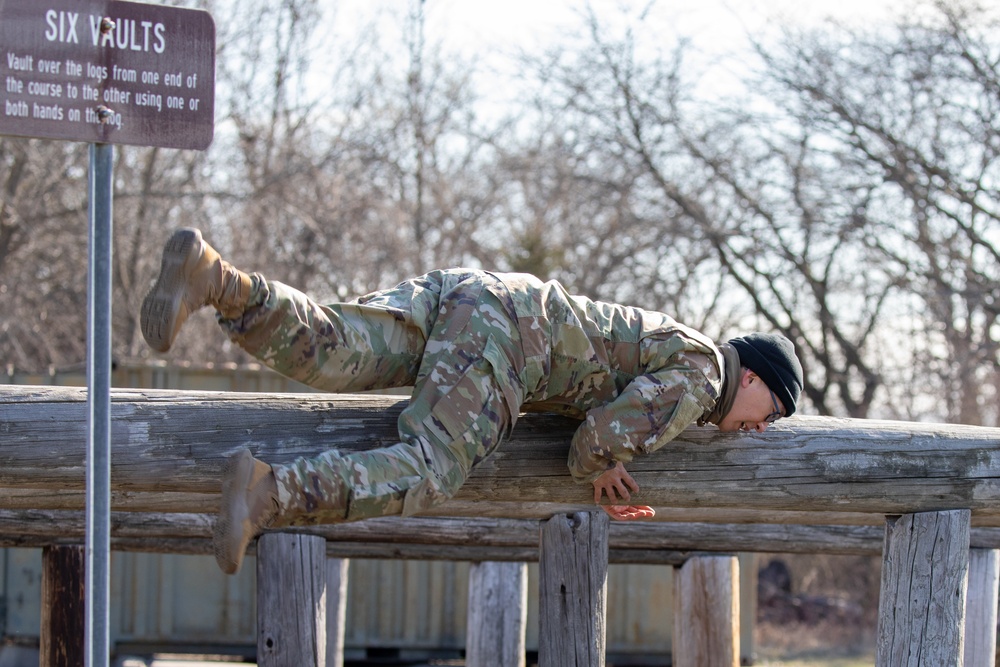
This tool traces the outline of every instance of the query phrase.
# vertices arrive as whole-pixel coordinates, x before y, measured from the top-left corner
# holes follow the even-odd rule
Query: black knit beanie
[[[788,417],[794,413],[803,385],[803,375],[801,365],[795,353],[793,343],[783,335],[756,332],[742,337],[733,338],[729,342],[738,352],[741,364],[759,376],[781,401]]]

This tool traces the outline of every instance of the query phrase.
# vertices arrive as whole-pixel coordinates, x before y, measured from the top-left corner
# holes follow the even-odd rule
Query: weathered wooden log
[[[408,544],[396,545],[389,543],[343,543],[326,541],[326,557],[338,559],[365,559],[484,562],[489,561],[538,562],[538,547],[479,547]],[[182,555],[212,555],[212,546],[209,541],[200,539],[178,539],[112,538],[111,551],[166,553]],[[612,550],[609,555],[610,562],[676,566],[682,563],[692,555],[688,552],[656,550]],[[38,544],[15,539],[2,541],[0,546],[19,547],[32,547]],[[248,556],[256,555],[256,541],[248,547]],[[57,545],[74,543],[57,541]]]
[[[691,522],[610,522],[609,541],[612,554],[629,551],[815,553],[851,555],[881,555],[885,529],[868,526],[808,526],[777,524],[726,524]],[[537,548],[539,521],[529,519],[386,517],[345,524],[313,526],[281,530],[319,535],[332,542],[332,550],[381,545],[388,549],[414,545],[443,550],[458,546],[517,551]],[[112,538],[130,550],[155,551],[162,540],[202,542],[196,553],[208,553],[214,514],[113,512],[111,516]],[[41,547],[52,544],[83,543],[85,524],[83,512],[60,510],[0,510],[0,546]],[[1000,528],[976,528],[971,530],[970,546],[979,549],[1000,549]],[[141,548],[145,540],[150,547]]]
[[[756,524],[762,521],[777,524],[820,525],[858,525],[877,526],[881,532],[885,514],[855,512],[795,511],[768,511],[763,518],[761,511],[736,508],[672,508],[659,508],[652,521]],[[594,503],[562,503],[482,502],[453,499],[420,514],[429,517],[482,517],[545,520],[552,515],[594,510]],[[112,490],[111,504],[114,511],[183,513],[200,513],[218,507],[219,493],[147,492]],[[0,486],[0,509],[83,510],[85,497],[83,490],[15,488]],[[1000,508],[978,510],[972,525],[985,526],[1000,525]]]
[[[876,667],[894,667],[900,665],[931,665],[960,667],[962,663],[966,589],[969,559],[969,513],[966,509],[905,515],[887,520],[881,584],[876,659]]]
[[[970,554],[966,609],[965,642],[963,667],[994,667],[997,641],[998,589],[1000,582],[1000,549],[971,549]]]
[[[469,571],[468,617],[466,637],[466,667],[524,667],[526,663],[527,591],[528,576],[526,563],[489,561],[472,564]]]
[[[965,508],[977,514],[996,512],[1000,489],[1000,455],[995,450],[1000,430],[980,427],[823,418],[796,417],[780,422],[763,434],[720,434],[713,428],[691,428],[658,453],[636,458],[629,467],[642,489],[633,500],[658,507],[750,509],[760,511],[899,513]],[[244,444],[267,461],[282,462],[333,447],[354,451],[395,442],[395,421],[401,406],[394,397],[207,393],[119,389],[112,392],[112,484],[115,492],[217,493],[223,458]],[[55,490],[83,488],[86,435],[85,390],[76,388],[5,386],[0,401],[0,486]],[[510,440],[478,467],[456,498],[484,508],[492,503],[547,503],[587,505],[592,491],[572,482],[565,468],[567,444],[577,423],[550,415],[524,415]]]
[[[303,667],[324,667],[327,658],[326,635],[326,592],[327,578],[325,544],[321,538],[315,536],[274,533],[262,536],[258,543],[257,572],[257,662],[262,667],[285,667],[298,664]]]
[[[735,556],[699,556],[689,560],[674,571],[674,628],[672,636],[673,666],[678,667],[699,667],[709,665],[721,667],[738,667],[740,663],[739,628],[739,582],[738,561]]]
[[[539,667],[602,667],[605,663],[608,544],[609,516],[599,511],[556,516],[542,523],[540,533],[539,584]]]

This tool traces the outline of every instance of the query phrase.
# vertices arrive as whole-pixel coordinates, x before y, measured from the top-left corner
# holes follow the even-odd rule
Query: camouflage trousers
[[[241,319],[219,321],[231,339],[275,371],[317,389],[340,393],[413,385],[411,400],[398,419],[399,443],[359,453],[331,450],[275,467],[282,523],[325,523],[420,512],[455,495],[476,463],[489,455],[512,428],[524,397],[522,374],[524,362],[513,306],[505,287],[489,273],[462,270],[436,271],[348,303],[320,305],[293,288],[255,275],[250,305]]]

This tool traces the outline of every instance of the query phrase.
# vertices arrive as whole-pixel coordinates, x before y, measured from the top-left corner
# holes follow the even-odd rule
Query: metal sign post
[[[86,527],[85,654],[87,667],[108,667],[110,657],[110,600],[111,362],[113,143],[203,150],[210,144],[214,131],[215,23],[205,11],[111,0],[0,0],[0,134],[90,142],[89,200],[88,369],[88,435],[86,469]]]
[[[110,403],[111,369],[112,239],[113,145],[91,143],[89,181],[89,278],[88,301],[88,441],[86,507],[86,572],[85,625],[88,629],[85,652],[91,666],[109,665],[110,553],[110,458],[111,436]]]

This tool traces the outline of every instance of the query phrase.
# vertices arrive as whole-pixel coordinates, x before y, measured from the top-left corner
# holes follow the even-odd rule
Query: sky
[[[424,0],[425,43],[478,64],[478,68],[502,77],[511,75],[516,62],[510,55],[520,50],[537,53],[555,42],[578,35],[583,25],[582,11],[589,5],[602,22],[602,28],[622,29],[624,16],[636,17],[645,10],[647,18],[639,35],[637,49],[671,49],[679,37],[690,39],[694,49],[685,53],[701,53],[706,60],[719,60],[723,78],[739,79],[740,57],[732,57],[747,47],[749,35],[759,36],[779,24],[803,27],[816,26],[829,19],[850,24],[867,26],[889,21],[909,0],[733,0],[640,0]],[[368,21],[378,12],[395,19],[397,29],[418,0],[336,0],[341,27]],[[400,53],[405,55],[405,38],[395,37],[399,41]]]
[[[669,62],[681,38],[688,43],[683,50],[685,90],[702,104],[743,98],[760,60],[747,56],[751,38],[766,42],[765,36],[780,27],[813,28],[830,19],[853,28],[895,24],[904,8],[934,0],[423,0],[425,53],[449,62],[469,63],[477,120],[488,125],[524,108],[519,53],[539,55],[559,44],[567,55],[593,44],[584,31],[588,6],[598,18],[604,41],[618,43],[629,27],[633,29],[636,59],[652,62],[660,57]],[[336,76],[341,59],[330,44],[341,44],[349,53],[351,44],[370,44],[369,30],[375,28],[379,53],[389,54],[390,62],[379,63],[396,77],[405,76],[409,66],[410,16],[421,0],[320,0],[319,5],[324,14],[313,53],[324,53],[311,63],[313,75],[324,84],[306,90],[323,90]],[[980,0],[999,4],[1000,0]]]
[[[886,0],[696,0],[589,0],[598,16],[620,15],[623,8],[635,14],[647,7],[651,19],[673,27],[707,49],[743,41],[746,30],[758,31],[769,22],[780,21],[800,25],[814,25],[830,17],[842,21],[867,23],[884,20],[899,8],[900,2]],[[554,36],[564,34],[578,27],[580,10],[588,5],[585,0],[425,0],[428,37],[440,37],[447,44],[482,53],[501,50],[513,46],[531,49],[543,45]],[[409,5],[411,0],[390,0],[394,5]]]

